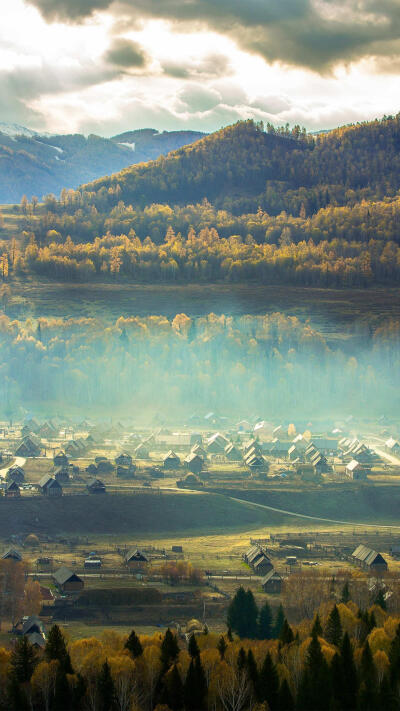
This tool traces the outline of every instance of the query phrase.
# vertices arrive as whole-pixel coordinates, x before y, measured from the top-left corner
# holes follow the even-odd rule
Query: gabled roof
[[[262,587],[264,585],[271,580],[282,581],[282,577],[274,568],[270,568],[272,569],[268,571],[266,575],[262,577],[261,582]]]
[[[148,562],[148,558],[138,549],[134,549],[130,551],[129,551],[126,556],[126,561],[129,562],[133,561],[144,562]]]
[[[5,491],[20,491],[19,486],[14,480],[11,480],[6,484]]]
[[[16,561],[22,561],[22,556],[16,549],[10,548],[5,551],[5,553],[0,557],[3,559],[12,559]]]
[[[52,487],[55,483],[59,488],[60,485],[51,475],[47,474],[41,478],[39,482],[39,486],[42,488]]]
[[[184,461],[186,463],[191,463],[198,460],[202,462],[203,462],[203,458],[200,455],[193,452],[192,452],[188,454]]]
[[[355,550],[352,554],[352,558],[353,557],[369,566],[374,565],[387,565],[386,561],[381,554],[366,546],[361,544]]]
[[[41,648],[45,648],[46,642],[44,638],[40,633],[35,632],[33,633],[28,635],[28,639],[29,643],[33,646],[37,646]]]
[[[361,466],[359,462],[357,460],[353,459],[350,463],[347,464],[346,469],[353,471]]]
[[[173,450],[169,450],[165,456],[164,459],[164,461],[168,459],[172,459],[180,461],[178,456]]]
[[[40,634],[44,631],[44,627],[43,623],[37,615],[30,616],[23,622],[21,631],[23,635],[29,634],[32,629],[32,633],[36,633]]]
[[[81,581],[80,577],[66,567],[62,566],[61,568],[56,571],[52,576],[59,585],[64,585],[68,581],[72,580],[77,581]]]

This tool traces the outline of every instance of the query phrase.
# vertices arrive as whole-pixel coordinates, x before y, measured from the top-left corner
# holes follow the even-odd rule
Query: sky
[[[212,131],[241,119],[252,118],[277,125],[298,123],[310,130],[318,130],[398,112],[400,91],[400,0],[227,0],[1,0],[0,45],[0,121],[18,123],[40,131],[94,133],[109,136],[131,129],[151,127],[161,130],[186,129]]]

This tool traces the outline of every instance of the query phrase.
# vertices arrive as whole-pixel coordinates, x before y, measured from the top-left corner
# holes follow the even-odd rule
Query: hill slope
[[[47,193],[59,194],[63,187],[75,188],[81,183],[122,169],[129,165],[154,159],[202,137],[203,133],[186,131],[167,132],[159,133],[153,129],[146,129],[142,131],[133,131],[108,139],[93,135],[86,137],[80,134],[68,135],[40,135],[23,127],[0,124],[0,202],[4,203],[19,202],[25,193],[29,199],[34,195],[40,197]]]
[[[213,203],[235,211],[256,210],[260,200],[268,211],[287,210],[293,193],[302,191],[304,200],[309,200],[312,212],[333,202],[343,204],[353,196],[379,198],[384,195],[393,194],[400,188],[400,117],[336,129],[314,137],[297,130],[276,132],[271,128],[268,133],[252,121],[241,122],[210,135],[163,158],[145,165],[135,166],[83,186],[83,190],[103,194],[110,188],[120,187],[110,204],[122,199],[126,202],[141,205],[160,202],[179,204],[202,200],[205,196]]]

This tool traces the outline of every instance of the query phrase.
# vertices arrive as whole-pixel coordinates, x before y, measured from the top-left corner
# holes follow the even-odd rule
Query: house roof
[[[22,556],[16,549],[10,548],[5,551],[1,557],[3,559],[13,559],[17,561],[22,561]]]
[[[272,569],[268,571],[266,575],[262,577],[261,581],[261,585],[264,585],[271,580],[282,581],[282,577],[274,568],[270,568]]]
[[[355,550],[352,554],[352,558],[353,557],[369,566],[374,565],[387,565],[385,560],[381,554],[370,548],[366,546],[361,544]]]
[[[178,456],[173,450],[169,450],[165,456],[164,459],[164,461],[168,459],[172,459],[180,461]]]
[[[129,551],[126,556],[126,560],[127,562],[134,561],[144,562],[148,562],[148,558],[138,549],[134,549],[130,551]]]
[[[87,481],[87,488],[104,488],[105,490],[105,485],[100,479],[96,478],[89,478]]]
[[[44,627],[43,623],[37,615],[33,615],[24,620],[22,626],[21,631],[23,635],[29,634],[29,633],[32,628],[36,628],[35,632],[39,633],[44,631]]]
[[[56,571],[52,576],[59,585],[64,585],[68,581],[73,580],[77,581],[81,581],[80,577],[66,567],[62,566],[61,568]]]
[[[357,460],[353,459],[350,463],[347,464],[346,469],[353,471],[361,466],[359,462]]]
[[[37,646],[41,648],[45,648],[46,642],[44,638],[40,633],[35,632],[33,633],[28,635],[28,639],[29,643],[33,646]]]
[[[13,480],[12,480],[8,482],[5,488],[5,491],[14,491],[18,490],[19,492],[19,487],[17,483]]]
[[[39,484],[39,485],[42,489],[45,488],[61,488],[61,486],[58,481],[49,475],[45,475],[40,479]]]

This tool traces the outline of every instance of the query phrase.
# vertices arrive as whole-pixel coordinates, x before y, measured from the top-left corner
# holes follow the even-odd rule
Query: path
[[[13,462],[10,461],[8,465],[4,468],[0,470],[0,478],[5,478],[8,470],[11,466],[18,466],[23,467],[26,461],[26,459],[22,457],[15,457]]]
[[[256,503],[232,497],[228,497],[236,502],[275,512],[294,517],[337,524],[355,527],[363,527],[391,529],[399,529],[400,525],[397,526],[393,525],[386,525],[377,523],[375,524],[367,523],[336,520],[303,514],[296,512],[285,510],[270,506]]]

